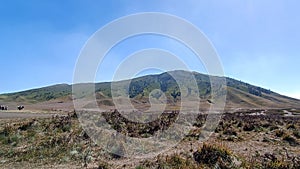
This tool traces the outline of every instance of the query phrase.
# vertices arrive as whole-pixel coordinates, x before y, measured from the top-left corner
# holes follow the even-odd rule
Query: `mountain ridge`
[[[87,83],[73,84],[76,86],[80,86],[83,88],[87,88],[84,86],[95,85],[95,91],[99,97],[99,101],[105,99],[109,99],[112,97],[111,88],[111,84],[122,84],[127,82],[131,82],[127,89],[121,85],[124,92],[129,98],[137,100],[142,99],[147,99],[148,97],[154,89],[159,89],[166,94],[167,98],[171,99],[176,93],[180,99],[180,93],[178,85],[171,74],[175,75],[183,81],[187,83],[190,80],[185,78],[192,74],[196,81],[200,97],[205,100],[210,100],[211,89],[210,78],[222,78],[226,80],[226,83],[224,87],[226,87],[227,97],[226,104],[235,107],[248,107],[259,107],[263,106],[272,107],[300,107],[300,100],[279,94],[270,90],[228,77],[224,77],[212,76],[196,72],[191,72],[180,70],[176,70],[174,71],[164,72],[160,74],[148,75],[126,80],[111,82]],[[59,84],[12,93],[0,94],[0,102],[9,102],[32,103],[30,104],[49,101],[72,96],[72,85],[63,83],[65,84]],[[82,97],[93,94],[94,92],[84,94]],[[195,90],[187,88],[189,93]]]

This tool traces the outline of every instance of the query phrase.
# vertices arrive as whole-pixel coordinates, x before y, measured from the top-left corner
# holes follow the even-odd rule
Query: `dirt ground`
[[[43,118],[50,117],[56,113],[34,113],[27,111],[29,112],[25,111],[8,111],[10,112],[6,111],[7,112],[2,111],[1,113],[0,111],[0,119],[4,119],[21,118],[38,118],[45,117]]]

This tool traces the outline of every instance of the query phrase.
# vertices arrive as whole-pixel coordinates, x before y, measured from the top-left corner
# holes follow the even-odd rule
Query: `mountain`
[[[52,99],[56,99],[60,97],[66,96],[71,94],[72,88],[72,86],[67,84],[57,84],[59,85],[55,85],[41,88],[24,91],[20,92],[5,94],[0,95],[0,101],[5,102],[24,102],[33,103],[51,100]]]
[[[226,98],[226,108],[300,108],[300,100],[281,95],[273,91],[256,86],[230,78],[225,78],[207,75],[196,72],[190,72],[178,70],[155,75],[149,75],[128,80],[113,82],[108,82],[92,84],[75,84],[76,88],[82,89],[79,94],[77,93],[72,95],[72,85],[62,84],[19,92],[0,95],[0,103],[6,103],[13,102],[25,104],[57,103],[72,102],[72,97],[78,99],[91,97],[95,94],[98,104],[102,105],[113,106],[112,96],[117,97],[123,96],[131,98],[132,102],[136,104],[136,105],[149,104],[149,95],[159,98],[162,94],[159,90],[152,92],[156,89],[160,89],[165,95],[168,104],[176,104],[183,96],[190,95],[198,92],[202,103],[207,106],[215,103],[211,94],[211,79],[217,79],[217,81],[221,79],[227,81],[223,85],[219,84],[212,84],[218,86],[217,90],[223,90],[221,95],[227,93]],[[196,87],[189,87],[193,80],[190,78],[192,74],[195,79]],[[180,91],[180,85],[184,87],[184,91]],[[176,80],[180,80],[180,83],[185,82],[179,85]],[[111,85],[115,86],[112,91],[111,93]],[[91,87],[95,87],[95,91]],[[221,93],[220,91],[216,93]]]

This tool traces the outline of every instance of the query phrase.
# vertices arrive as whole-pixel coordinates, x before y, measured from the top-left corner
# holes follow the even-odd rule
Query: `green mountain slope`
[[[54,99],[69,95],[71,94],[72,88],[70,85],[66,84],[60,84],[56,85],[40,88],[13,93],[5,94],[0,95],[0,101],[9,102],[27,102],[32,103],[46,101],[53,99]]]
[[[132,79],[131,81],[127,80],[117,82],[113,82],[113,86],[117,86],[113,93],[111,93],[111,83],[109,82],[92,84],[77,84],[75,85],[83,90],[78,96],[78,92],[75,98],[80,98],[92,96],[96,91],[96,98],[101,102],[108,103],[112,95],[117,96],[123,95],[134,99],[137,103],[140,101],[147,102],[150,93],[155,89],[160,89],[168,99],[176,98],[180,99],[181,95],[187,95],[199,92],[200,98],[203,100],[208,100],[210,103],[211,92],[210,78],[218,78],[195,72],[179,71],[166,72],[158,75],[149,75]],[[296,99],[281,95],[272,91],[230,78],[226,78],[226,85],[217,87],[221,89],[226,89],[227,93],[227,99],[226,104],[230,107],[271,107],[275,108],[280,107],[300,107],[300,101]],[[72,95],[72,86],[65,84],[56,85],[14,93],[4,94],[0,95],[0,102],[11,102],[34,103],[49,101]],[[190,75],[194,75],[198,89],[189,87],[191,83]],[[184,86],[184,93],[181,94],[179,86],[173,77],[174,77],[181,82],[185,82],[181,85]],[[93,91],[93,87],[95,87],[95,92]],[[128,86],[125,85],[127,82]]]

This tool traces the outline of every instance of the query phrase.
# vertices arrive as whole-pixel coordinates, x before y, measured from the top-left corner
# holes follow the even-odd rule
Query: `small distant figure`
[[[16,108],[19,110],[23,110],[25,108],[23,107],[25,106],[21,105]]]
[[[4,105],[0,105],[0,110],[7,110],[8,108],[8,107]]]

